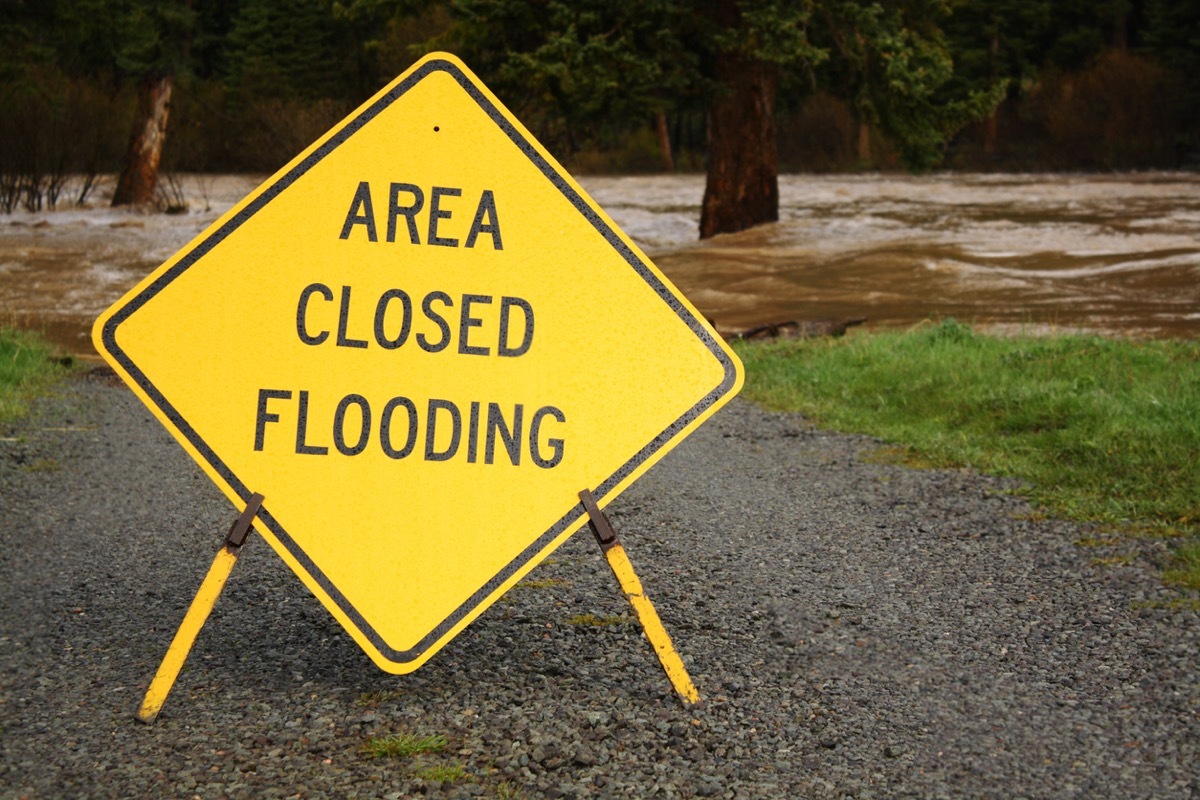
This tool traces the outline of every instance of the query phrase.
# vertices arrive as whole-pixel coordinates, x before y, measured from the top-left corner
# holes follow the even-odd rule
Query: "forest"
[[[87,202],[98,176],[121,173],[154,119],[154,169],[169,178],[154,189],[161,198],[175,172],[273,172],[424,53],[441,49],[460,55],[566,167],[579,172],[708,171],[710,183],[725,169],[742,185],[754,185],[756,173],[876,170],[1087,171],[1195,168],[1200,161],[1200,0],[453,0],[0,0],[0,211]]]

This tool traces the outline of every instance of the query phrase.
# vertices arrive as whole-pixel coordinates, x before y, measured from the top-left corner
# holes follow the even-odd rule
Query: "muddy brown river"
[[[584,177],[580,183],[721,331],[734,331],[769,322],[867,317],[869,327],[902,326],[948,317],[998,330],[1082,330],[1141,336],[1194,336],[1200,333],[1200,175],[1187,173],[1088,175],[781,176],[781,221],[702,242],[696,240],[703,176]],[[42,330],[57,344],[78,354],[92,354],[88,331],[94,318],[133,284],[193,238],[262,180],[256,176],[184,177],[190,212],[174,216],[110,210],[99,193],[94,208],[0,215],[0,322]]]

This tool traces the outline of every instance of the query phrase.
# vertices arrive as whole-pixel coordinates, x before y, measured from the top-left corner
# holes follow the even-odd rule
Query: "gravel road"
[[[72,382],[0,443],[0,794],[3,798],[699,797],[1200,798],[1200,626],[1195,611],[1173,609],[1155,570],[1166,549],[1154,541],[1104,548],[1075,545],[1087,530],[1039,517],[1001,481],[967,473],[911,470],[874,462],[877,441],[822,432],[801,419],[734,402],[610,507],[611,518],[705,700],[689,711],[676,701],[589,534],[578,535],[414,675],[393,677],[379,671],[263,542],[252,537],[156,725],[140,725],[132,715],[235,511],[127,390],[96,374]],[[445,735],[447,749],[415,758],[372,758],[363,748],[368,738],[405,733]]]

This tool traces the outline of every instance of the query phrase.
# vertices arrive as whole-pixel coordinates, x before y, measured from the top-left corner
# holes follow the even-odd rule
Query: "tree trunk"
[[[720,233],[735,232],[760,224],[778,220],[778,153],[774,111],[778,72],[777,65],[731,52],[718,52],[714,65],[717,93],[709,108],[707,125],[708,159],[705,191],[701,210],[700,239],[708,238]],[[739,0],[717,0],[716,23],[728,31],[735,31],[742,23]]]
[[[1127,8],[1123,7],[1118,7],[1114,12],[1112,40],[1112,47],[1123,52],[1129,50],[1128,22],[1129,12]]]
[[[870,128],[866,121],[860,120],[858,124],[857,149],[857,158],[860,166],[865,167],[870,167],[872,158],[871,151],[871,145]]]
[[[774,64],[723,52],[716,60],[716,73],[720,93],[710,106],[708,128],[709,146],[707,175],[700,227],[700,238],[707,238],[720,233],[733,232],[778,219],[778,154],[774,109],[778,70]]]
[[[153,202],[170,107],[173,84],[172,76],[155,75],[144,78],[139,88],[137,110],[122,172],[112,199],[112,206],[147,204]]]
[[[989,157],[994,156],[997,148],[998,128],[998,107],[993,109],[989,115],[984,121],[984,136],[983,149],[984,155]]]
[[[674,172],[674,166],[670,136],[665,114],[659,111],[656,115],[656,129],[663,160],[664,167],[667,172]]]
[[[991,110],[985,121],[983,151],[986,156],[993,156],[996,150],[998,128],[997,123],[998,105]],[[999,69],[998,64],[1000,43],[998,22],[993,22],[995,26],[990,40],[988,55],[989,77],[994,83]]]

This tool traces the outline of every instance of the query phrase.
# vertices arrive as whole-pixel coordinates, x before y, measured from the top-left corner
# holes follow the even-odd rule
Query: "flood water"
[[[786,320],[868,318],[868,327],[903,326],[948,316],[997,330],[1082,330],[1141,336],[1195,336],[1200,334],[1200,174],[1150,173],[1133,175],[781,176],[781,221],[702,242],[696,240],[703,176],[585,177],[580,183],[723,333]],[[109,210],[100,192],[92,209],[0,215],[0,322],[43,330],[51,340],[74,353],[92,353],[88,332],[95,317],[132,285],[178,250],[262,180],[257,177],[184,178],[190,212],[173,216]]]

